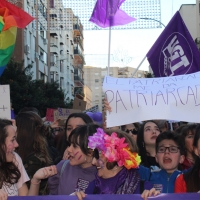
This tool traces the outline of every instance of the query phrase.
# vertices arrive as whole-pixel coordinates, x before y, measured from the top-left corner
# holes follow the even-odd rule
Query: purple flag
[[[125,0],[97,0],[96,4],[93,11],[92,15],[89,21],[93,22],[94,23],[103,28],[114,26],[123,25],[127,24],[136,20],[136,19],[128,15],[123,11],[120,9],[119,9],[121,5]]]
[[[155,77],[159,77],[172,76],[187,74],[194,73],[200,70],[200,53],[187,28],[179,12],[177,11],[159,37],[151,48],[147,54],[147,58],[154,73]]]

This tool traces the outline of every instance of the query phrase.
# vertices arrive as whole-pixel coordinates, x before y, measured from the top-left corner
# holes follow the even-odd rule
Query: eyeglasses
[[[135,129],[128,129],[124,132],[129,133],[130,131],[133,135],[137,135],[138,131]]]
[[[165,153],[168,148],[168,151],[171,153],[177,153],[180,148],[181,147],[173,146],[168,147],[162,146],[160,146],[159,148],[158,146],[157,153]]]

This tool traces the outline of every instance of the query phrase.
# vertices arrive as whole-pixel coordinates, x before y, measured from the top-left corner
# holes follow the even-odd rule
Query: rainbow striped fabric
[[[17,28],[25,28],[34,18],[27,13],[25,12],[21,9],[10,3],[5,0],[0,0],[0,76],[1,76],[6,67],[11,57],[14,50],[15,42],[16,42]]]

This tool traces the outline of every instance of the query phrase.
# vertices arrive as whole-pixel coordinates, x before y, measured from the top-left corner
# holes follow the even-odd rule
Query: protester
[[[32,177],[30,183],[30,190],[25,183],[30,180],[25,170],[21,159],[18,154],[13,151],[19,146],[16,140],[17,134],[16,132],[17,128],[10,120],[0,119],[0,167],[0,194],[0,199],[7,199],[7,196],[24,196],[29,195],[33,196],[38,194],[41,179],[45,179],[52,175],[56,174],[57,171],[55,166],[46,167],[38,170]]]
[[[156,153],[156,147],[155,149],[156,144],[156,140],[159,134],[160,134],[160,130],[156,122],[152,121],[147,121],[143,123],[139,130],[137,137],[137,143],[139,150],[139,154],[141,157],[141,165],[150,168],[150,167],[155,168],[155,166],[159,167],[159,165],[156,161],[155,157]]]
[[[169,131],[169,125],[167,120],[154,120],[157,124],[161,132]]]
[[[142,167],[141,165],[139,170],[141,179],[150,181],[156,189],[163,193],[173,193],[174,191],[174,187],[175,181],[178,175],[182,173],[182,172],[178,170],[178,166],[184,161],[184,150],[180,136],[174,132],[168,131],[169,132],[164,132],[159,135],[156,140],[156,155],[155,157],[161,169],[157,171],[153,171],[153,172],[148,168]]]
[[[61,135],[59,135],[59,140],[58,142],[60,147],[59,152],[60,150],[61,155],[63,155],[63,159],[67,159],[68,158],[68,154],[67,147],[69,147],[69,145],[68,138],[73,129],[74,130],[77,127],[91,123],[93,123],[93,121],[87,114],[83,113],[74,113],[70,114],[66,121],[65,126],[65,132]]]
[[[191,170],[189,170],[185,173],[180,175],[176,180],[175,185],[175,193],[195,192],[199,192],[200,190],[200,126],[199,124],[196,128],[196,134],[195,132],[193,143],[194,149],[195,155],[196,153],[195,161],[194,165]]]
[[[149,189],[153,187],[150,183],[141,181],[138,171],[138,167],[140,162],[140,158],[137,152],[138,151],[136,143],[132,139],[129,135],[119,130],[114,132],[113,131],[104,133],[104,129],[98,128],[96,133],[88,138],[89,140],[88,144],[89,148],[94,149],[94,157],[91,163],[96,166],[98,171],[95,180],[90,183],[86,191],[86,194],[138,194],[142,193],[144,189]],[[82,199],[86,195],[82,192],[75,192],[79,199]],[[145,191],[145,199],[151,193]],[[153,194],[155,191],[153,188]]]
[[[96,131],[99,126],[94,124],[88,125],[83,125],[74,129],[70,134],[68,138],[68,141],[70,145],[68,148],[69,160],[63,160],[57,164],[57,168],[58,174],[49,178],[48,183],[51,195],[68,195],[78,190],[85,191],[89,183],[94,180],[96,171],[96,167],[92,166],[93,152],[88,146],[88,137],[93,135]]]
[[[138,131],[140,126],[139,123],[130,123],[132,124],[128,124],[121,126],[122,131],[124,131],[130,135],[132,137],[133,137],[134,140],[137,141],[137,137]]]
[[[17,141],[19,144],[19,146],[16,151],[20,156],[21,157],[27,173],[31,179],[38,169],[49,166],[53,163],[51,158],[49,154],[47,142],[45,136],[45,131],[47,131],[45,126],[40,116],[34,112],[27,111],[29,112],[20,112],[16,118],[16,124],[18,128],[17,131],[18,135],[17,136]],[[45,179],[41,181],[39,192],[40,195],[44,195],[48,194],[47,185],[47,179]],[[28,181],[26,186],[30,187],[30,181]]]
[[[186,126],[181,130],[181,134],[180,132],[182,138],[185,151],[185,158],[183,163],[181,164],[182,170],[188,169],[194,165],[195,159],[195,154],[193,150],[193,145],[194,137],[197,125],[195,124],[190,124]]]

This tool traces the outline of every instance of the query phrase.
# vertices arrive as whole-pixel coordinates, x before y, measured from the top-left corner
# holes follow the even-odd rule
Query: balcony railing
[[[77,81],[82,83],[84,86],[84,79],[83,79],[79,76],[76,74],[74,74],[74,81],[76,81],[77,83]]]

